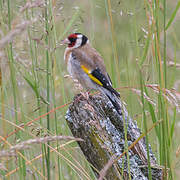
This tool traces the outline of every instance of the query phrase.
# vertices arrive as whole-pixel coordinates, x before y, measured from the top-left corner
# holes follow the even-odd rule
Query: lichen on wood
[[[77,95],[74,99],[73,103],[70,105],[66,114],[66,119],[70,129],[74,137],[81,138],[85,141],[78,143],[81,149],[87,159],[92,165],[94,168],[93,169],[97,177],[99,176],[99,172],[113,155],[120,156],[124,152],[125,148],[125,142],[124,121],[127,128],[127,136],[128,146],[132,144],[141,134],[139,129],[136,123],[130,118],[126,109],[120,100],[120,104],[122,108],[122,115],[118,114],[114,107],[108,99],[108,98],[101,94],[97,94],[86,99],[83,95]],[[129,157],[130,169],[130,173],[131,179],[136,180],[148,180],[147,155],[147,151],[146,147],[145,138],[137,143],[128,153]],[[124,156],[121,158],[109,168],[106,174],[106,179],[129,179],[129,172],[128,167],[127,156]],[[157,180],[162,178],[162,170],[157,168],[152,168],[152,177]],[[150,154],[150,160],[152,166],[156,166],[156,160],[154,155],[152,152],[151,147],[149,144]]]

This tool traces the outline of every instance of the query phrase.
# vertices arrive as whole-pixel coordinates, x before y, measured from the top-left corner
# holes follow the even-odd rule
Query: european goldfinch
[[[112,86],[112,83],[108,74],[105,67],[104,61],[100,54],[90,45],[88,38],[84,35],[80,33],[74,33],[69,35],[66,39],[62,41],[62,44],[67,44],[68,46],[65,51],[64,55],[64,59],[67,65],[67,69],[69,73],[73,78],[78,80],[81,85],[87,89],[93,89],[98,90],[107,96],[110,100],[114,106],[116,108],[117,112],[121,114],[121,110],[120,105],[118,102],[120,95]]]

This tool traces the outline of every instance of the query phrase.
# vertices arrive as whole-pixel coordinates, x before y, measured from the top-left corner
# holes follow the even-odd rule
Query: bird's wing
[[[103,59],[97,51],[89,45],[85,45],[80,48],[75,49],[72,51],[72,55],[76,57],[76,58],[80,63],[81,67],[83,70],[89,77],[92,81],[110,91],[118,96],[120,96],[118,92],[114,89],[113,89],[111,81],[109,76],[106,70]]]
[[[101,71],[99,68],[97,68],[93,70],[92,71],[88,69],[88,68],[83,65],[81,65],[81,67],[83,70],[89,77],[92,81],[108,90],[112,93],[119,97],[120,95],[111,85],[111,83]]]

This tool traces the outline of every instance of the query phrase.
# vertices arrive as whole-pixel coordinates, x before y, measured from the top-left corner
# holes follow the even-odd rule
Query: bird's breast
[[[66,48],[65,52],[64,53],[64,59],[66,64],[68,64],[68,61],[72,52],[69,48]]]

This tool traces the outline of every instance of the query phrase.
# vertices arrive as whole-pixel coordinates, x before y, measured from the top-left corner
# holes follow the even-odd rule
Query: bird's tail
[[[115,108],[119,115],[122,115],[122,110],[121,103],[119,97],[120,99],[120,94],[116,91],[114,90],[116,93],[110,91],[104,88],[100,90],[102,91],[101,92],[106,95],[111,102]]]

